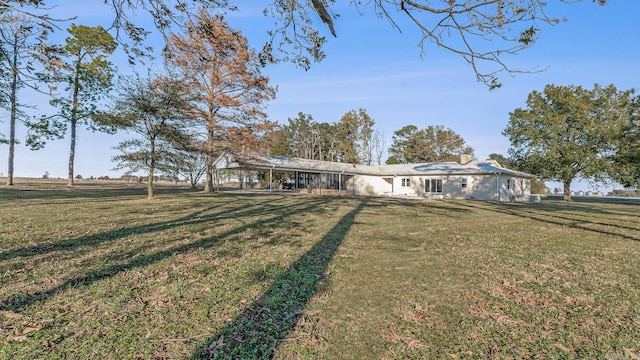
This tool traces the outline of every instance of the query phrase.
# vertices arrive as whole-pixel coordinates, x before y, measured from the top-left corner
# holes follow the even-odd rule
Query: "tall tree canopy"
[[[64,92],[53,99],[50,104],[58,109],[58,113],[53,117],[68,122],[70,129],[70,147],[68,169],[68,186],[74,186],[74,169],[77,135],[77,124],[85,124],[90,130],[111,131],[110,127],[95,126],[90,119],[98,112],[99,99],[111,89],[114,72],[111,64],[106,58],[116,49],[116,44],[112,36],[101,26],[93,27],[72,24],[68,31],[70,36],[66,38],[65,43],[61,50],[61,59],[58,67],[49,77],[65,86]]]
[[[629,121],[624,125],[621,130],[615,138],[615,143],[616,151],[611,157],[612,165],[609,172],[609,176],[614,180],[626,187],[634,187],[640,190],[640,94],[634,98],[630,111]]]
[[[343,115],[336,125],[337,145],[338,160],[342,162],[371,165],[373,161],[374,133],[374,128],[375,122],[367,113],[365,109],[359,109],[358,111],[352,110]]]
[[[510,159],[501,154],[495,153],[493,153],[488,156],[489,161],[490,160],[494,160],[498,162],[502,167],[510,169],[518,170],[511,161]]]
[[[21,123],[32,131],[27,140],[27,145],[34,149],[38,149],[42,145],[37,135],[44,135],[48,137],[47,129],[30,122],[23,108],[29,106],[21,103],[19,96],[19,92],[22,88],[27,87],[37,90],[40,78],[35,71],[38,63],[44,59],[39,50],[46,47],[45,42],[48,36],[48,32],[37,27],[33,20],[21,15],[2,15],[0,19],[0,73],[0,107],[9,109],[9,138],[5,141],[9,144],[7,185],[13,185],[14,173],[14,164],[15,146],[17,142],[16,135],[16,123]],[[4,138],[0,134],[0,141]]]
[[[123,80],[119,98],[115,102],[110,113],[97,115],[96,120],[102,124],[115,126],[135,133],[138,137],[122,141],[117,148],[122,154],[113,157],[117,164],[117,169],[127,169],[131,172],[146,170],[148,174],[148,199],[152,199],[154,195],[154,174],[157,169],[165,173],[171,173],[174,169],[174,161],[177,155],[191,140],[188,131],[188,120],[187,109],[189,97],[184,83],[165,76],[161,76],[150,79],[130,78]]]
[[[452,130],[441,125],[433,126],[431,125],[424,129],[420,129],[413,125],[408,125],[394,132],[389,152],[391,161],[387,163],[447,162],[460,160],[460,154],[466,154],[473,155],[473,148],[467,146],[463,138]]]
[[[269,150],[269,155],[274,156],[280,156],[293,157],[296,155],[291,148],[288,139],[287,132],[281,128],[276,130],[271,133],[272,137],[272,145]]]
[[[296,118],[289,118],[287,125],[283,126],[283,131],[286,135],[289,147],[293,156],[301,158],[323,160],[335,161],[337,150],[336,151],[337,141],[335,125],[326,123],[319,123],[315,121],[311,115],[300,112]]]
[[[370,164],[374,162],[376,153],[376,145],[379,145],[381,133],[374,129],[375,121],[368,115],[364,109],[352,110],[343,115],[337,123],[316,122],[310,114],[299,113],[297,117],[288,119],[288,123],[282,127],[284,137],[293,156],[302,158],[362,164]],[[282,148],[282,144],[278,146]]]
[[[238,31],[233,29],[220,17],[201,11],[197,22],[189,23],[188,35],[184,37],[176,35],[171,36],[168,48],[169,53],[168,60],[181,80],[185,82],[193,97],[190,114],[203,126],[207,141],[203,150],[207,155],[207,165],[205,191],[213,191],[213,158],[225,149],[239,150],[252,146],[251,142],[256,139],[255,134],[271,128],[263,109],[265,102],[275,97],[275,88],[269,86],[269,78],[261,74],[258,57],[254,50],[248,46],[247,39]]]
[[[449,0],[427,1],[403,0],[373,0],[368,2],[354,1],[349,3],[363,14],[369,12],[378,17],[387,19],[391,28],[399,31],[408,26],[415,26],[421,34],[417,41],[424,52],[428,52],[427,44],[431,43],[459,55],[470,64],[478,80],[492,87],[501,86],[496,75],[503,71],[511,73],[521,71],[508,65],[504,56],[517,53],[535,44],[541,32],[541,24],[557,24],[564,19],[547,15],[547,2],[540,0]],[[265,6],[263,13],[276,19],[274,27],[267,30],[268,39],[261,53],[261,62],[291,61],[306,69],[314,61],[320,61],[325,57],[326,29],[334,36],[340,33],[340,14],[333,10],[342,2],[315,0],[271,0],[262,2]],[[156,27],[165,35],[187,24],[187,19],[197,14],[197,9],[202,8],[210,12],[234,11],[239,9],[234,2],[226,0],[194,0],[189,2],[169,0],[104,0],[114,13],[112,28],[116,30],[116,38],[125,33],[130,40],[125,47],[133,56],[151,52],[144,42],[151,30],[145,27],[143,20],[137,20],[136,15],[143,11],[150,14]],[[57,0],[9,0],[0,2],[0,12],[22,12],[34,16],[45,26],[55,25],[56,21],[48,15],[47,6],[56,6]],[[605,4],[607,0],[591,0],[595,3]],[[318,26],[318,19],[326,25]]]
[[[577,177],[588,179],[599,179],[611,169],[610,156],[615,153],[614,139],[629,120],[631,100],[630,91],[620,91],[613,85],[603,87],[596,84],[592,90],[577,86],[558,86],[550,84],[544,87],[543,92],[534,91],[528,95],[526,109],[519,108],[510,113],[509,123],[503,133],[510,141],[509,157],[520,169],[538,175],[544,179],[562,182],[564,186],[564,199],[570,201],[570,183]]]

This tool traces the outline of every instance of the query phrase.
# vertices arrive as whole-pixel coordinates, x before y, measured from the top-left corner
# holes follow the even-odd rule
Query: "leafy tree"
[[[385,164],[389,165],[398,164],[402,164],[402,163],[399,159],[392,155],[388,157],[385,163]]]
[[[112,53],[116,47],[113,37],[100,26],[94,27],[72,24],[68,31],[70,35],[66,40],[60,55],[62,57],[60,65],[51,76],[51,78],[65,85],[65,95],[55,97],[50,103],[60,111],[52,118],[62,119],[70,125],[70,146],[68,172],[68,186],[74,186],[74,165],[77,136],[77,124],[84,124],[93,131],[114,131],[111,127],[98,126],[91,122],[91,118],[98,113],[97,105],[102,95],[107,93],[112,86],[113,71],[111,65],[105,56]]]
[[[288,123],[284,128],[285,131],[289,140],[289,146],[296,157],[308,159],[323,159],[323,138],[319,126],[313,119],[312,115],[300,112],[296,118],[288,118]]]
[[[508,158],[501,154],[493,153],[488,156],[489,161],[490,160],[494,160],[498,162],[502,167],[510,169],[516,169],[514,165]]]
[[[317,132],[319,141],[319,154],[318,159],[328,161],[339,161],[339,148],[341,141],[340,137],[339,124],[322,122],[314,124],[314,131]]]
[[[364,109],[359,109],[358,111],[352,110],[343,115],[336,126],[338,146],[337,149],[339,161],[350,163],[371,165],[373,161],[373,143],[374,127],[375,121],[368,115]]]
[[[533,194],[546,194],[547,190],[546,185],[543,180],[537,179],[531,179],[531,186],[530,193]]]
[[[266,121],[266,115],[262,109],[264,102],[275,98],[275,89],[268,85],[269,78],[261,75],[258,57],[253,49],[248,46],[247,41],[239,31],[234,30],[220,17],[213,17],[201,10],[198,22],[189,23],[188,35],[184,37],[175,35],[171,37],[168,47],[170,52],[169,60],[194,96],[191,108],[192,116],[204,127],[207,139],[205,150],[207,157],[205,192],[213,191],[213,159],[223,148],[228,147],[231,142],[225,144],[219,140],[235,140],[234,145],[243,146],[246,141],[255,139],[250,133],[263,131],[273,126]]]
[[[191,140],[185,131],[187,116],[186,111],[189,101],[185,84],[169,77],[158,77],[151,79],[131,78],[124,81],[120,97],[115,103],[112,112],[107,114],[99,114],[94,117],[98,123],[132,131],[137,134],[138,138],[125,140],[116,147],[122,153],[112,158],[117,164],[116,169],[129,169],[128,173],[144,170],[148,171],[148,199],[152,199],[154,195],[153,181],[154,173],[157,168],[167,171],[172,168],[168,159],[174,156],[176,147],[181,146]]]
[[[27,145],[32,149],[39,149],[44,144],[39,140],[43,137],[50,138],[56,135],[54,127],[49,127],[47,122],[33,123],[29,121],[23,110],[26,105],[19,103],[19,90],[25,87],[37,90],[40,79],[35,72],[37,66],[44,59],[40,52],[47,47],[45,43],[49,33],[44,29],[38,27],[33,20],[21,15],[5,15],[0,17],[0,65],[0,100],[2,107],[8,108],[10,125],[9,138],[3,141],[0,136],[0,142],[9,143],[7,185],[13,185],[14,173],[14,162],[16,138],[16,126],[19,121],[30,130],[27,140]]]
[[[518,53],[534,45],[540,36],[542,24],[556,25],[564,19],[547,16],[547,2],[540,0],[511,1],[507,0],[450,0],[430,1],[400,0],[373,0],[368,2],[354,1],[350,4],[363,14],[368,8],[376,17],[386,18],[393,29],[400,31],[405,22],[416,27],[421,34],[419,42],[423,52],[427,51],[425,44],[431,43],[459,55],[468,63],[478,79],[492,88],[500,86],[497,76],[499,72],[515,73],[523,71],[509,67],[503,57]],[[320,61],[326,56],[323,50],[327,40],[322,34],[322,28],[314,25],[317,21],[316,15],[327,26],[329,31],[334,37],[338,33],[334,28],[334,20],[338,21],[339,15],[333,11],[334,1],[313,0],[309,1],[288,1],[275,0],[267,1],[263,13],[276,19],[273,29],[268,30],[269,39],[263,47],[260,57],[261,63],[290,61],[306,69],[310,67],[311,61]],[[228,0],[195,0],[191,1],[143,0],[134,1],[104,0],[114,13],[113,27],[118,38],[125,33],[131,42],[121,41],[132,56],[148,54],[151,50],[145,44],[145,39],[151,32],[137,16],[142,10],[150,14],[157,29],[167,36],[185,25],[185,20],[195,15],[200,8],[210,12],[234,11],[239,9]],[[33,0],[8,0],[0,3],[0,12],[24,12],[49,25],[56,23],[43,9],[46,5],[53,6],[57,1]],[[591,0],[603,5],[607,0]]]
[[[635,187],[640,189],[640,96],[636,96],[630,108],[630,115],[626,124],[623,125],[621,130],[614,139],[616,151],[611,156],[612,166],[610,167],[609,176],[617,182],[628,188]]]
[[[518,168],[537,175],[544,179],[562,182],[564,186],[564,199],[570,201],[570,184],[576,177],[600,179],[611,168],[608,159],[614,150],[613,139],[627,121],[629,113],[630,93],[619,91],[612,85],[601,87],[597,83],[592,91],[579,86],[556,86],[551,84],[546,86],[542,92],[534,91],[528,95],[525,109],[519,108],[510,113],[509,123],[503,133],[510,141],[509,155]]]
[[[287,133],[285,129],[275,130],[275,141],[269,152],[269,155],[274,156],[279,156],[294,157],[295,155],[289,144]]]
[[[301,112],[296,118],[289,118],[287,125],[283,126],[282,130],[286,133],[288,144],[294,156],[302,158],[332,161],[337,161],[339,156],[339,147],[341,143],[339,124],[321,123],[316,122],[310,114],[305,114]]]
[[[397,160],[402,163],[437,162],[446,162],[459,160],[461,154],[468,154],[473,155],[473,149],[466,144],[463,138],[452,130],[440,125],[434,126],[431,125],[424,129],[419,129],[413,125],[408,125],[394,132],[392,139],[392,144],[389,150],[390,155]]]

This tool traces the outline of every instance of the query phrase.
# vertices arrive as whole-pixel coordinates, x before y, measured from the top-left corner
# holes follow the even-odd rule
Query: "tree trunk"
[[[155,163],[155,139],[153,136],[150,140],[150,156],[151,156],[149,169],[148,174],[148,183],[147,190],[148,194],[147,199],[151,201],[154,197],[154,191],[153,186]]]
[[[206,172],[206,179],[205,183],[204,192],[213,192],[213,156],[214,138],[214,134],[213,130],[209,129],[208,132],[207,144]]]
[[[151,201],[154,197],[153,180],[154,182],[154,167],[150,166],[148,174],[148,183],[147,190],[148,194],[147,199]]]
[[[15,134],[16,126],[17,108],[16,99],[18,75],[16,67],[17,65],[17,46],[14,45],[13,67],[14,65],[11,87],[11,92],[10,101],[11,105],[10,124],[9,152],[8,157],[8,163],[7,186],[12,186],[14,177],[14,165],[15,143]]]
[[[73,188],[74,184],[74,161],[75,157],[76,135],[77,116],[78,108],[79,85],[80,61],[78,59],[76,66],[73,95],[71,114],[71,142],[69,160],[69,173],[68,186]]]
[[[572,201],[571,196],[570,183],[571,185],[571,179],[567,180],[565,179],[563,183],[564,184],[563,199],[565,201]]]
[[[69,178],[68,179],[68,185],[66,186],[73,187],[74,185],[74,160],[75,156],[76,136],[76,121],[72,120],[71,123],[71,140],[69,157],[68,174]]]

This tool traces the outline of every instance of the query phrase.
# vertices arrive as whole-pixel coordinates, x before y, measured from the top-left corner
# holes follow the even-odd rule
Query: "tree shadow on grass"
[[[249,205],[242,202],[231,208],[225,207],[239,199],[235,198],[225,204],[222,209],[219,204],[211,205],[179,218],[166,221],[121,228],[84,236],[23,247],[0,252],[0,262],[17,258],[27,258],[62,251],[70,252],[82,248],[95,246],[105,242],[113,242],[129,236],[162,232],[173,228],[229,219],[238,219],[247,216],[254,216],[270,211],[264,207],[266,201],[255,201]],[[218,210],[211,214],[214,209]]]
[[[279,276],[267,291],[232,322],[228,324],[215,336],[203,342],[193,355],[193,358],[216,358],[220,357],[245,359],[249,358],[258,359],[272,358],[280,342],[293,330],[295,325],[324,278],[328,266],[349,229],[354,223],[355,216],[366,206],[368,199],[362,199],[356,208],[347,214],[317,243],[288,269]]]
[[[262,204],[256,209],[239,212],[225,213],[225,218],[262,215],[267,217],[254,221],[243,221],[241,225],[223,233],[186,244],[171,247],[161,251],[141,256],[137,250],[126,255],[128,262],[109,265],[66,280],[59,285],[36,292],[20,293],[11,295],[4,299],[0,299],[0,310],[21,311],[37,302],[44,301],[56,295],[76,287],[88,286],[96,282],[113,277],[126,271],[147,266],[173,256],[186,253],[191,251],[210,248],[227,238],[252,228],[269,227],[276,227],[283,223],[285,219],[299,213],[310,211],[319,212],[322,205],[330,201],[330,198],[317,197],[296,205],[291,205],[276,210],[267,208]],[[196,220],[187,220],[186,224],[210,222],[214,223],[220,219],[219,215],[202,216]],[[166,228],[186,225],[185,222],[172,222],[152,227],[153,231],[160,231]],[[242,209],[247,209],[246,204]]]
[[[38,200],[40,204],[60,204],[71,203],[80,199],[91,199],[102,200],[106,198],[116,200],[120,200],[124,197],[146,196],[146,188],[126,187],[114,188],[66,188],[62,187],[49,189],[35,188],[16,188],[14,189],[0,188],[0,201],[12,201],[21,200],[25,201],[32,200]],[[166,190],[163,192],[179,193],[187,191],[182,188],[175,188],[177,189]]]
[[[551,225],[566,226],[573,228],[604,235],[614,236],[634,241],[640,241],[640,237],[638,233],[639,228],[618,224],[605,222],[585,216],[595,212],[591,209],[574,209],[575,213],[571,214],[565,213],[561,216],[555,208],[551,210],[547,207],[541,207],[541,212],[532,211],[537,205],[529,204],[487,203],[482,205],[469,203],[469,207],[505,214],[547,223]],[[634,235],[628,235],[628,231]]]

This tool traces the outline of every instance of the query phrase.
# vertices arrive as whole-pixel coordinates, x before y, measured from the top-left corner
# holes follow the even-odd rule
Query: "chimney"
[[[461,165],[465,165],[473,161],[473,155],[464,153],[460,155],[460,163]]]

